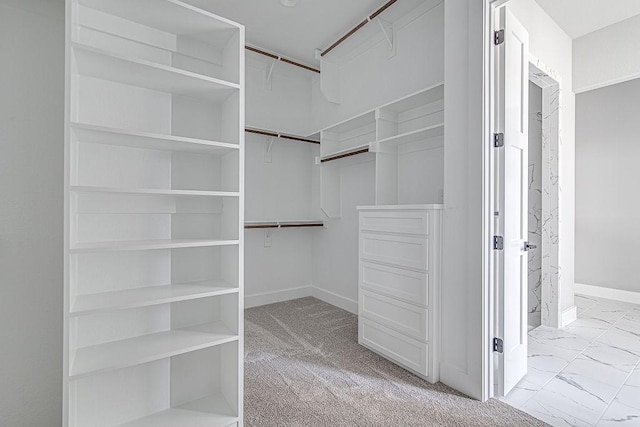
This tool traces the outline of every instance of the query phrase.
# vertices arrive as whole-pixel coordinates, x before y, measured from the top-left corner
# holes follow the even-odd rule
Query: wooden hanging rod
[[[350,152],[342,154],[331,156],[324,158],[321,159],[320,162],[323,163],[332,161],[352,156],[369,152],[369,148],[368,147],[366,148],[360,149]]]
[[[320,70],[303,64],[271,53],[265,51],[254,47],[249,46],[245,46],[245,49],[262,55],[266,56],[275,60],[278,60],[313,72],[320,73]]]
[[[297,141],[316,144],[320,144],[320,142],[315,140],[297,136],[284,134],[264,130],[245,128],[245,132],[277,138],[287,139]]]
[[[322,52],[321,52],[320,56],[324,56],[346,40],[363,27],[368,23],[377,17],[392,5],[398,1],[396,0],[390,0],[365,19],[330,46]]]
[[[323,227],[324,223],[321,221],[302,221],[298,222],[294,221],[283,222],[277,221],[271,222],[265,222],[245,223],[244,229],[259,229],[282,228],[298,228],[319,227]]]

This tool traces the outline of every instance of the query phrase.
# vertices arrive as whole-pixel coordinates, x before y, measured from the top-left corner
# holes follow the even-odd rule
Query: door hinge
[[[493,350],[494,352],[503,353],[503,340],[500,338],[493,338]]]
[[[502,30],[495,31],[494,36],[494,43],[495,45],[499,45],[503,43],[504,41],[504,29],[500,29]]]
[[[494,147],[499,148],[504,146],[504,133],[495,133],[494,136]]]
[[[502,236],[494,236],[493,239],[493,249],[496,250],[503,250],[504,248],[504,240]]]

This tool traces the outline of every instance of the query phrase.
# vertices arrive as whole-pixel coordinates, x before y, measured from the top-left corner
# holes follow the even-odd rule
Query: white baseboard
[[[313,292],[312,286],[302,286],[304,287],[293,288],[252,295],[245,295],[245,309],[263,305],[286,301],[306,297],[312,296]]]
[[[358,302],[329,291],[313,286],[312,289],[313,289],[312,296],[332,305],[333,305],[350,312],[354,314],[358,314]]]
[[[640,304],[640,292],[635,292],[604,287],[584,284],[574,283],[574,292],[578,294],[620,301],[636,304]]]
[[[575,305],[563,311],[561,315],[560,323],[560,328],[563,328],[567,326],[571,323],[577,320],[577,308]]]

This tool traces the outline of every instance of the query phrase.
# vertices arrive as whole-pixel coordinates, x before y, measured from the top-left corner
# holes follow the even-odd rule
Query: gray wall
[[[576,95],[576,283],[640,292],[640,198],[640,78]]]
[[[15,427],[61,426],[62,392],[62,325],[63,163],[64,49],[64,0],[0,0],[0,426]]]

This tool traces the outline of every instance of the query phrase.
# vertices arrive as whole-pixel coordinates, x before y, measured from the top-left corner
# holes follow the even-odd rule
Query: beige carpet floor
[[[442,384],[430,384],[357,344],[357,316],[313,298],[305,298],[249,309],[245,313],[246,345],[245,352],[245,425],[254,427],[287,426],[522,426],[542,426],[546,424],[504,403],[494,399],[484,403],[471,399]]]

